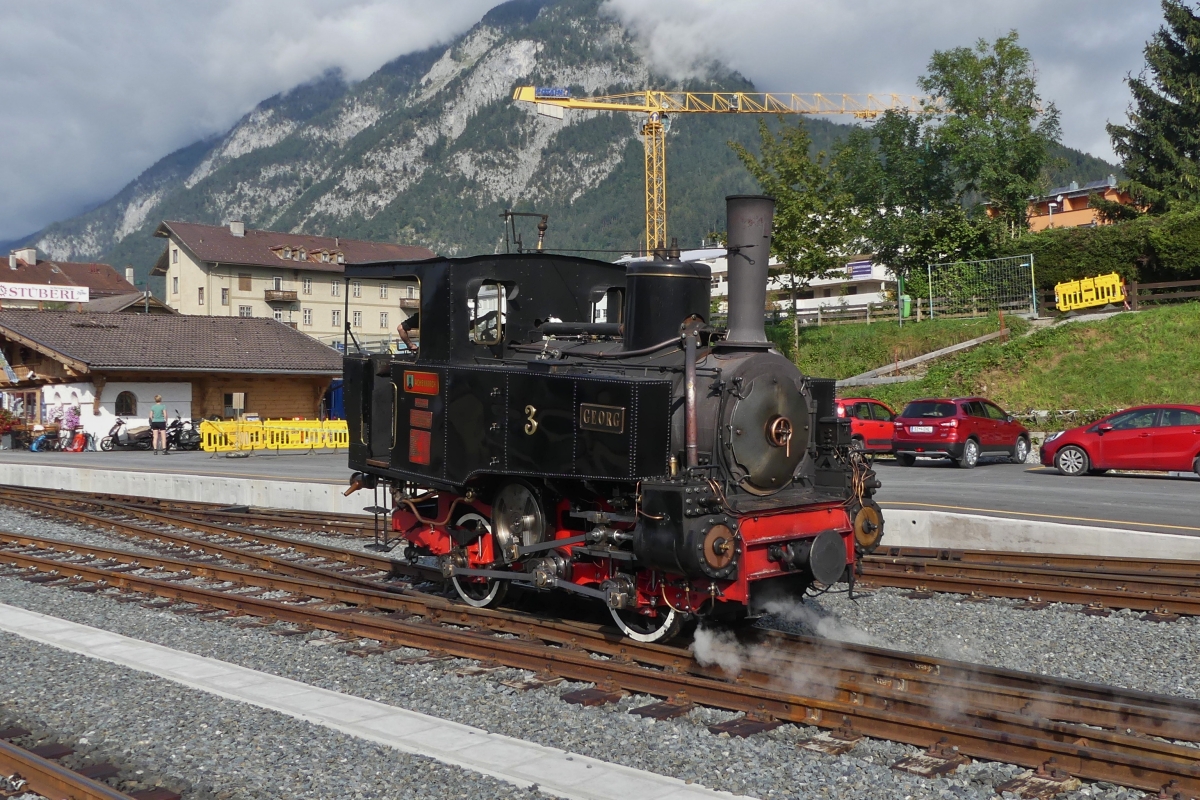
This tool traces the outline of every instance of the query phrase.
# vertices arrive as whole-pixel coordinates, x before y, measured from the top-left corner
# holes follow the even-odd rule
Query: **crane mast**
[[[641,128],[645,153],[646,249],[650,252],[667,248],[667,223],[665,135],[669,127],[669,115],[677,113],[765,114],[849,114],[860,119],[871,119],[889,110],[905,113],[929,113],[943,110],[938,99],[914,95],[886,94],[855,94],[724,92],[696,92],[649,90],[621,94],[575,98],[565,88],[523,86],[514,90],[513,101],[534,103],[541,114],[562,119],[565,109],[630,112],[645,114],[646,119]]]

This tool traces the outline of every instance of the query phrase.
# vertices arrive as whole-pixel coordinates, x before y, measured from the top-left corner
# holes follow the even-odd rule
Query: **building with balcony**
[[[862,309],[895,302],[897,280],[890,268],[874,262],[868,254],[849,258],[842,269],[836,270],[827,277],[813,279],[798,289],[796,305],[800,314],[805,317],[815,317],[818,310],[827,311]],[[707,249],[682,252],[681,257],[683,261],[697,261],[707,264],[711,270],[711,297],[717,304],[717,313],[727,313],[728,281],[728,267],[724,249]],[[792,310],[791,294],[787,275],[780,272],[778,260],[772,257],[770,264],[771,271],[768,283],[768,308],[787,314]]]
[[[154,234],[168,241],[151,274],[166,278],[166,304],[182,314],[221,317],[268,318],[284,323],[327,344],[340,344],[347,321],[360,341],[380,341],[395,337],[397,326],[419,307],[419,286],[415,283],[376,282],[357,280],[347,283],[342,276],[346,264],[382,261],[422,260],[436,255],[424,247],[248,229],[240,221],[221,226],[164,221]]]
[[[1027,212],[1029,231],[1036,232],[1052,228],[1083,227],[1094,227],[1103,223],[1096,208],[1092,208],[1091,201],[1093,197],[1130,206],[1134,205],[1133,198],[1126,192],[1120,189],[1115,175],[1110,174],[1107,179],[1088,182],[1082,186],[1074,180],[1068,185],[1053,189],[1045,195],[1030,198]],[[995,216],[996,212],[990,205],[987,209],[989,216]]]

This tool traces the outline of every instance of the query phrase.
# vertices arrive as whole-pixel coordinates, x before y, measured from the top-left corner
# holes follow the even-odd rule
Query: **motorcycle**
[[[131,430],[124,419],[118,417],[107,435],[101,439],[100,449],[104,451],[121,450],[150,450],[153,444],[151,431],[149,427],[141,427]]]
[[[167,450],[174,449],[178,451],[192,451],[200,449],[201,443],[201,435],[192,420],[183,421],[179,411],[175,410],[176,419],[167,426]]]

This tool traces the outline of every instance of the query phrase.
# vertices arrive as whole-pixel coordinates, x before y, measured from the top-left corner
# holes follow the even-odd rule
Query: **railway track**
[[[250,624],[287,623],[299,630],[317,629],[371,642],[360,653],[381,653],[403,646],[595,684],[582,700],[601,703],[631,692],[665,698],[643,712],[661,718],[685,712],[694,703],[743,713],[727,730],[738,735],[785,723],[817,726],[828,731],[805,746],[828,752],[845,752],[862,734],[931,748],[912,770],[929,774],[955,767],[965,756],[1043,768],[1032,780],[1053,781],[1070,776],[1157,791],[1168,785],[1183,798],[1200,794],[1200,702],[758,630],[740,640],[720,640],[721,658],[699,659],[687,648],[631,643],[611,629],[496,610],[472,609],[397,582],[398,575],[391,559],[276,537],[122,502],[61,495],[44,502],[0,489],[0,501],[125,533],[177,554],[151,557],[16,534],[0,534],[0,564],[25,579],[130,599],[159,598],[157,604],[180,612]],[[714,661],[739,665],[732,675]]]
[[[11,573],[40,583],[63,584],[80,591],[114,593],[123,599],[161,598],[157,605],[190,614],[276,621],[374,641],[370,653],[407,646],[596,684],[589,701],[603,701],[634,691],[667,699],[645,713],[668,717],[696,703],[745,713],[730,729],[749,732],[789,721],[834,730],[812,747],[837,752],[863,734],[932,748],[923,768],[954,767],[965,755],[1041,767],[1051,758],[1070,775],[1155,790],[1174,781],[1179,791],[1200,792],[1200,750],[1173,742],[1193,739],[1200,728],[1200,703],[855,646],[833,646],[817,640],[766,633],[732,646],[744,662],[736,677],[698,659],[687,649],[629,643],[610,631],[503,612],[467,609],[418,593],[407,596],[166,558],[155,558],[8,533],[0,537],[1,559]]]
[[[117,774],[118,770],[109,763],[97,764],[74,771],[59,764],[55,759],[72,752],[71,748],[50,746],[28,750],[9,741],[29,733],[21,729],[0,730],[0,797],[18,796],[29,793],[40,795],[51,800],[157,800],[178,800],[179,795],[172,792],[151,790],[127,794],[101,782],[101,778]]]
[[[1200,616],[1200,562],[1037,554],[922,548],[891,548],[864,558],[861,577],[871,585],[912,589],[918,592],[937,592],[1019,599],[1037,604],[1062,603],[1083,605],[1087,613],[1104,614],[1113,608],[1147,612],[1150,618],[1168,622],[1181,616]]]

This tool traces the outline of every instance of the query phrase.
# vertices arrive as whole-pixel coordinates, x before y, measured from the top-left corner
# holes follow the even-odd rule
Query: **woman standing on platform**
[[[150,425],[152,433],[154,453],[158,454],[161,441],[162,454],[167,454],[166,408],[162,403],[162,395],[156,395],[150,411]]]

